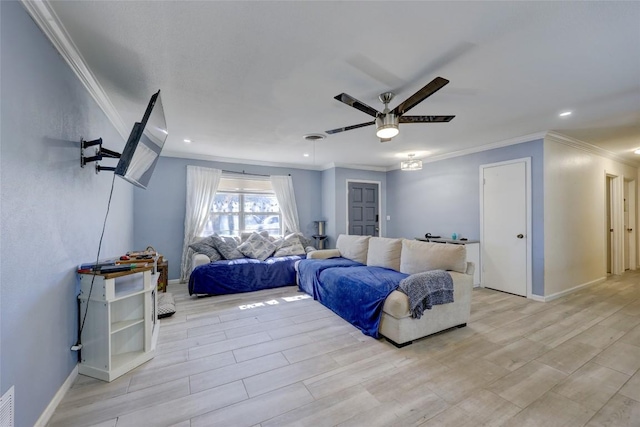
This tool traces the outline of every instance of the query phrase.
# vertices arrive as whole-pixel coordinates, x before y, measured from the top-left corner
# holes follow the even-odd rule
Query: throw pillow
[[[407,274],[413,274],[433,270],[450,270],[462,273],[466,273],[466,249],[465,245],[425,242],[406,239],[402,241],[402,247],[400,268],[400,272]]]
[[[276,251],[276,245],[267,238],[258,233],[254,233],[249,236],[245,242],[238,246],[238,250],[246,256],[250,258],[256,259],[263,261]]]
[[[346,235],[340,234],[336,242],[336,247],[340,252],[341,256],[363,264],[367,264],[367,255],[370,236]]]
[[[297,233],[300,241],[303,246],[305,249],[310,246],[315,248],[315,240],[312,238],[310,238],[305,236],[301,233]]]
[[[279,257],[297,255],[302,255],[306,254],[305,250],[300,241],[299,236],[295,233],[293,233],[280,240],[275,242],[277,246],[277,249],[273,256],[275,257]]]
[[[197,240],[188,246],[195,252],[203,254],[209,257],[210,261],[213,262],[222,259],[221,255],[216,248],[212,236],[210,236]]]
[[[222,237],[215,235],[211,236],[213,241],[215,242],[215,246],[218,251],[225,259],[230,260],[244,258],[244,255],[237,249],[238,243],[233,237],[229,237],[225,236]]]
[[[377,237],[372,237],[369,241],[367,256],[367,266],[377,266],[392,269],[396,271],[400,271],[400,265],[402,245],[402,239],[385,238]]]
[[[247,240],[251,235],[257,233],[255,232],[241,232],[240,238],[240,242],[243,243],[247,241]],[[259,232],[260,235],[266,238],[269,238],[269,234],[267,230],[263,230]]]

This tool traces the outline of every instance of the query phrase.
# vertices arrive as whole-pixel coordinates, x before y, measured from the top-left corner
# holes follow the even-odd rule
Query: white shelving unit
[[[128,271],[96,275],[90,297],[89,296],[93,274],[80,274],[80,319],[87,313],[82,336],[81,360],[78,373],[110,382],[154,357],[159,329],[157,318],[157,283],[159,274],[152,274],[153,267],[143,267]]]

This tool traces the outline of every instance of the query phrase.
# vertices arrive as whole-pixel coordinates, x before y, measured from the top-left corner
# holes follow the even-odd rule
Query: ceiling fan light
[[[378,138],[385,139],[389,139],[394,137],[398,135],[399,131],[398,126],[398,120],[393,113],[388,113],[381,116],[376,117],[376,134]]]
[[[376,132],[377,137],[381,138],[382,139],[389,139],[394,137],[398,135],[399,131],[396,125],[385,125],[378,128]]]

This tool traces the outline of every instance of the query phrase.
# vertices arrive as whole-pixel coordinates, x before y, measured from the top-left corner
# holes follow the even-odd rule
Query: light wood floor
[[[196,299],[188,296],[184,285],[169,285],[177,301],[177,313],[171,318],[162,320],[157,357],[110,384],[80,375],[50,420],[49,426],[289,426],[520,426],[640,426],[640,273],[632,272],[549,303],[541,303],[486,289],[474,290],[471,321],[466,328],[451,330],[419,341],[402,349],[366,336],[312,299],[306,299],[292,287],[246,294]]]

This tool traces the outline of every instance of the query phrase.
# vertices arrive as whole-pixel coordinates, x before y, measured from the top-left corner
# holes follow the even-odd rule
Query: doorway
[[[606,271],[609,276],[613,271],[613,234],[614,231],[612,221],[613,214],[612,213],[613,208],[611,199],[613,183],[613,176],[606,176],[606,186],[605,184],[606,192],[606,223],[605,227],[606,243],[606,257],[607,267]]]
[[[623,177],[610,174],[605,172],[605,225],[604,229],[606,244],[606,259],[605,261],[607,274],[619,275],[624,273],[625,267],[625,251],[627,248],[625,244],[625,235],[630,227],[625,227],[625,184]],[[626,241],[631,245],[630,239]],[[632,261],[629,259],[630,266]]]
[[[636,227],[636,180],[624,180],[624,245],[625,259],[624,270],[635,270],[637,266]]]
[[[480,166],[480,201],[482,286],[522,296],[531,296],[531,177],[530,158],[525,158]]]
[[[379,222],[380,218],[379,188],[380,186],[378,182],[365,182],[347,181],[347,231],[349,235],[357,235],[380,236],[380,230]]]
[[[625,181],[624,177],[611,174],[605,172],[605,218],[606,254],[605,253],[607,274],[622,274],[627,270],[636,270],[636,232],[635,228],[636,218],[636,180]]]

